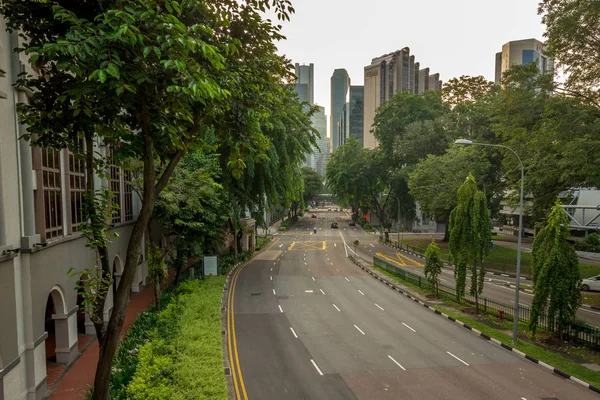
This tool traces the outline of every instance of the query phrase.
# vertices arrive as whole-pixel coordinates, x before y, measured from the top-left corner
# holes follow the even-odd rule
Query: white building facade
[[[69,269],[81,270],[93,267],[96,263],[94,252],[86,247],[86,240],[79,231],[82,223],[81,210],[87,176],[81,163],[66,149],[59,151],[31,147],[29,143],[19,138],[26,132],[26,127],[18,124],[16,104],[28,101],[28,93],[16,89],[12,86],[19,72],[28,70],[26,59],[13,53],[12,49],[18,46],[20,40],[17,35],[7,33],[5,20],[0,20],[0,322],[0,400],[40,399],[48,394],[48,368],[72,362],[79,353],[78,341],[81,335],[93,334],[93,326],[83,313],[75,287],[77,278],[68,274]],[[104,318],[107,322],[112,311],[113,292],[119,283],[131,230],[139,212],[140,202],[128,181],[132,176],[112,165],[109,178],[90,177],[98,183],[111,188],[120,207],[119,215],[114,215],[112,233],[117,231],[121,234],[110,243],[109,252],[114,278],[105,309]],[[146,284],[147,268],[144,255],[139,261],[136,276],[130,291],[138,292]],[[98,153],[107,156],[106,148],[100,143],[96,143]]]

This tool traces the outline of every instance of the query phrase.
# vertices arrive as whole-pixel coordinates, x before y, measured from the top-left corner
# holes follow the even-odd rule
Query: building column
[[[21,239],[21,247],[25,249],[32,249],[33,245],[40,242],[40,235],[36,233],[35,217],[34,198],[34,190],[36,190],[36,179],[34,179],[34,173],[32,161],[32,151],[29,143],[23,139],[19,139],[19,149],[22,190],[23,216],[23,232],[24,236]],[[28,99],[26,93],[22,91],[18,91],[18,102],[23,103],[28,103]],[[27,128],[24,124],[19,124],[19,136],[27,134]]]
[[[40,400],[45,397],[47,390],[46,359],[46,350],[45,341],[49,335],[45,332],[33,342],[26,344],[25,359],[26,364],[27,386],[27,400]]]
[[[56,357],[58,363],[68,363],[74,360],[78,354],[77,320],[77,314],[78,306],[76,306],[66,314],[53,314],[52,318],[55,324],[56,338]]]

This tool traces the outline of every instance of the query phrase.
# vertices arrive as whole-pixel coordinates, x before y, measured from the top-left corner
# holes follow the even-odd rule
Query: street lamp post
[[[520,287],[520,272],[521,262],[522,240],[522,233],[523,225],[522,221],[523,217],[523,203],[524,181],[524,169],[523,164],[518,154],[511,148],[507,146],[494,144],[480,143],[465,139],[459,139],[454,142],[454,144],[467,145],[475,145],[489,147],[496,147],[505,149],[513,153],[519,162],[521,170],[520,198],[519,221],[518,239],[517,260],[516,282],[515,299],[515,309],[513,321],[513,342],[517,344],[518,338],[519,301]]]

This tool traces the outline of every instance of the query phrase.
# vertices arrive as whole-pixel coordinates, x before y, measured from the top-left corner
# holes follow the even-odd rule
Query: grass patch
[[[486,269],[491,270],[512,273],[516,273],[517,254],[517,250],[495,244],[486,257],[485,262]],[[432,239],[403,239],[401,242],[411,247],[411,250],[416,249],[416,253],[420,251],[424,254],[427,247]],[[600,266],[588,264],[579,264],[581,278],[586,278],[600,274]],[[521,274],[531,276],[531,271],[532,253],[521,252]],[[448,246],[448,242],[444,242],[436,238],[436,243],[440,248],[443,260],[450,260],[450,254]]]
[[[581,297],[583,305],[584,304],[596,306],[600,307],[600,293],[586,292],[582,292]]]
[[[221,327],[221,301],[225,276],[208,277],[204,280],[192,280],[182,283],[178,289],[176,299],[158,315],[158,323],[151,335],[151,340],[140,348],[138,368],[127,390],[128,398],[137,400],[158,399],[227,399],[228,395],[223,362]]]

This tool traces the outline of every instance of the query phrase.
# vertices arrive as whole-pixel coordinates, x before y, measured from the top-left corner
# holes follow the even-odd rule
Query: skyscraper
[[[533,38],[507,42],[502,47],[502,52],[496,53],[495,62],[495,83],[500,84],[503,73],[510,69],[512,65],[526,65],[532,63],[537,64],[538,68],[541,73],[553,73],[554,67],[554,61],[545,55],[544,44],[540,41]]]
[[[295,69],[296,81],[295,90],[301,102],[307,102],[312,105],[314,102],[314,66],[313,62],[308,65],[300,65],[299,63],[295,63]]]
[[[330,113],[331,111],[330,120],[331,152],[334,152],[337,148],[340,142],[338,135],[337,123],[340,121],[340,116],[342,112],[342,108],[346,102],[350,84],[350,77],[345,69],[335,69],[331,78],[331,106]]]
[[[324,107],[318,106],[317,112],[312,116],[313,126],[319,133],[321,137],[317,141],[317,146],[314,150],[313,158],[312,162],[313,164],[312,168],[314,169],[322,175],[324,175],[330,151],[329,152],[330,146],[329,139],[327,136],[327,116]]]
[[[421,93],[427,90],[440,90],[442,83],[439,79],[439,74],[433,74],[433,79],[430,79],[429,67],[420,69],[420,65],[410,53],[410,49],[406,47],[402,49],[373,59],[370,65],[364,68],[364,111],[363,134],[363,147],[368,148],[376,148],[378,144],[371,130],[377,108],[384,102],[389,99],[398,91],[408,91],[412,93]]]
[[[364,125],[364,86],[351,86],[350,88],[349,103],[349,123],[348,125],[349,137],[359,141],[363,147],[364,146],[363,139]]]

